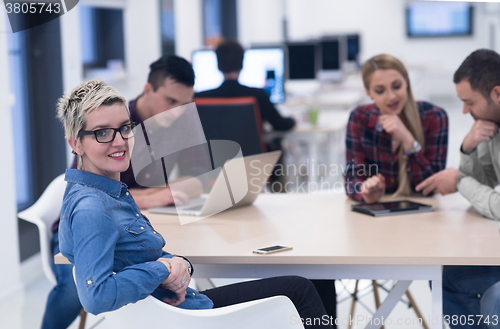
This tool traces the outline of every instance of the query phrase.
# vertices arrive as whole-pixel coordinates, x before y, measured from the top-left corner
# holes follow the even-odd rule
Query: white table
[[[442,265],[500,265],[500,238],[498,224],[479,216],[462,196],[457,193],[446,197],[438,196],[431,198],[410,198],[417,201],[433,205],[436,212],[375,218],[350,211],[351,202],[344,195],[272,194],[261,194],[254,205],[228,211],[185,225],[180,225],[178,217],[145,213],[157,231],[161,233],[167,242],[165,251],[186,256],[195,264],[195,277],[206,278],[260,278],[281,275],[299,275],[312,279],[390,279],[399,280],[372,319],[386,318],[413,280],[432,280],[432,328],[442,328]],[[292,246],[294,250],[268,255],[255,255],[251,250],[277,244]],[[375,319],[367,328],[380,328]],[[56,263],[68,261],[58,254]]]
[[[399,280],[372,319],[386,318],[413,280],[432,280],[432,328],[442,328],[442,292],[441,285],[442,265],[500,265],[500,237],[497,223],[483,218],[470,208],[469,204],[459,193],[444,197],[411,199],[433,205],[436,212],[376,218],[350,211],[351,202],[343,195],[271,194],[262,194],[253,206],[227,211],[181,227],[176,217],[145,213],[167,242],[166,251],[187,256],[195,265],[195,277],[208,278],[260,278],[281,275],[299,275],[312,279],[390,279]],[[254,255],[251,250],[277,244],[292,246],[294,250],[268,255]],[[380,328],[376,320],[366,328]]]

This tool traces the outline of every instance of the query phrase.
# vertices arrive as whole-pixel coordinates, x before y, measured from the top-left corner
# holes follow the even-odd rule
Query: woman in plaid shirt
[[[431,175],[445,168],[447,155],[448,133],[448,120],[446,112],[441,108],[427,102],[416,102],[413,97],[407,70],[401,62],[393,56],[383,54],[374,57],[365,62],[362,68],[362,76],[367,95],[374,100],[374,104],[360,106],[353,110],[348,123],[346,141],[346,168],[344,174],[347,195],[354,200],[369,203],[377,202],[386,192],[394,195],[408,195],[415,191],[415,186]]]

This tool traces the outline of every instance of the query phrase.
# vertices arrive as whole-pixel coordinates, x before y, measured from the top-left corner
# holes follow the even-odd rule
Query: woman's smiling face
[[[82,170],[107,177],[112,179],[119,180],[120,174],[128,169],[130,162],[130,151],[133,146],[133,138],[123,139],[120,133],[116,132],[114,140],[108,143],[99,143],[93,134],[82,136],[70,143],[74,151],[82,156]],[[118,102],[109,106],[105,105],[99,107],[86,115],[85,119],[86,123],[84,130],[88,131],[92,131],[105,128],[117,128],[130,123],[130,118],[127,110],[123,103]]]
[[[382,114],[386,114],[399,115],[406,104],[408,97],[407,91],[408,85],[403,76],[397,71],[393,69],[376,69],[373,73],[370,79],[369,87],[366,91],[367,95],[374,100],[375,103],[380,110]]]

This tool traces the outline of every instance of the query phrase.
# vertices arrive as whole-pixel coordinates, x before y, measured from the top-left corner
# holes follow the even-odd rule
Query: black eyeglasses
[[[86,131],[82,130],[76,136],[79,137],[86,135],[94,135],[97,142],[102,143],[109,143],[114,141],[117,132],[119,132],[121,136],[124,140],[134,137],[133,128],[139,124],[135,122],[132,122],[121,126],[121,127],[117,128],[107,128],[90,131]]]

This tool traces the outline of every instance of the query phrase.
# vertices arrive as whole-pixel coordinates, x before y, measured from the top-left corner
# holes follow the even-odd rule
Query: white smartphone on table
[[[277,245],[273,246],[253,250],[253,253],[260,254],[268,254],[283,251],[294,249],[292,247]]]

